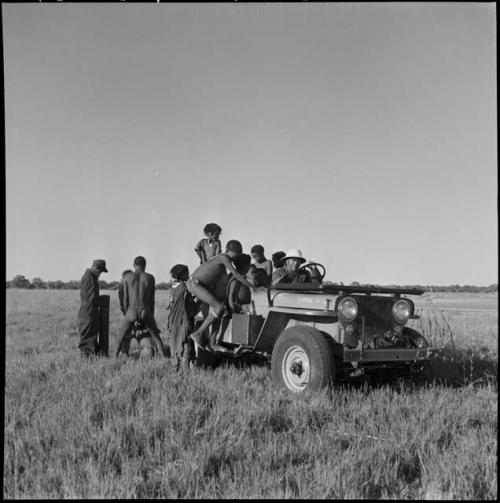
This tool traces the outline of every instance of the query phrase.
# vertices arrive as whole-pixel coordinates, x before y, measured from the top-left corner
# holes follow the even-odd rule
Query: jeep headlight
[[[358,313],[358,307],[357,303],[354,299],[350,297],[345,297],[338,305],[338,312],[341,317],[344,321],[350,322],[354,320]]]
[[[411,307],[409,303],[405,300],[399,300],[394,303],[392,310],[393,315],[397,323],[403,324],[407,322],[410,316],[411,312]]]

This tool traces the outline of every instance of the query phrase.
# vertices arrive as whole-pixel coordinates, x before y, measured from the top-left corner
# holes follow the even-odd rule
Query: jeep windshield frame
[[[412,295],[422,295],[426,291],[416,288],[391,287],[373,286],[375,285],[363,286],[327,284],[318,285],[311,283],[289,284],[279,284],[269,287],[270,290],[298,292],[321,293],[344,294],[362,293],[369,294],[390,294],[399,295],[403,294]]]

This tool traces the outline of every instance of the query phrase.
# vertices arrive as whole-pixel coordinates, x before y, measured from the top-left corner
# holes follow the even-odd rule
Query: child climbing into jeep
[[[242,254],[242,247],[240,242],[236,240],[229,240],[226,246],[226,251],[199,266],[193,273],[186,284],[188,291],[194,296],[209,305],[209,313],[199,328],[190,335],[197,346],[205,350],[205,345],[203,341],[203,332],[213,323],[215,319],[219,318],[224,314],[225,310],[223,302],[214,294],[218,283],[225,278],[227,272],[232,273],[236,280],[250,288],[254,292],[256,289],[246,278],[235,269],[232,261]]]

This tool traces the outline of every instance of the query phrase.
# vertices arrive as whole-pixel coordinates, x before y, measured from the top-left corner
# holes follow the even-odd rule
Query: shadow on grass
[[[338,385],[351,387],[358,389],[369,387],[378,388],[386,386],[393,386],[397,389],[402,386],[407,388],[412,387],[418,388],[432,385],[455,388],[467,387],[497,386],[498,378],[498,361],[484,354],[474,353],[468,350],[452,350],[444,349],[433,358],[425,363],[421,371],[410,371],[403,369],[377,369],[357,377],[339,380]]]
[[[430,360],[425,363],[421,371],[410,371],[406,369],[375,369],[360,376],[341,379],[337,379],[333,387],[346,386],[358,389],[366,387],[373,387],[377,388],[389,385],[397,388],[402,385],[408,387],[426,387],[433,385],[456,388],[465,387],[497,386],[498,376],[498,360],[487,354],[469,350],[443,349]],[[204,351],[196,365],[200,367],[213,368],[224,366],[242,369],[252,366],[269,367],[270,363],[266,359],[254,354],[249,354],[236,358],[205,352]]]
[[[230,367],[243,369],[252,366],[257,366],[261,367],[270,365],[265,358],[257,354],[249,353],[235,357],[230,354],[226,355],[204,351],[200,351],[194,366],[205,368],[211,368],[213,369],[224,365]]]

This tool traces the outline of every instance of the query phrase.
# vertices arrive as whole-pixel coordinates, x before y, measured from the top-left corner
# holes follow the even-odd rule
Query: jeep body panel
[[[252,293],[252,309],[248,308],[246,313],[233,315],[232,319],[227,320],[222,341],[229,344],[244,346],[252,351],[271,354],[276,341],[285,329],[297,325],[305,325],[316,329],[329,338],[332,350],[339,360],[346,363],[370,364],[379,363],[410,363],[427,359],[435,351],[428,348],[394,347],[377,347],[376,338],[390,335],[398,326],[392,314],[392,306],[403,294],[412,295],[421,295],[423,290],[392,287],[359,286],[298,284],[286,284],[265,288],[261,288]],[[337,304],[346,296],[354,298],[359,305],[359,314],[352,324],[354,328],[353,335],[347,336],[344,321],[340,320],[337,311]],[[405,297],[411,307],[411,318],[415,318],[413,301]]]

